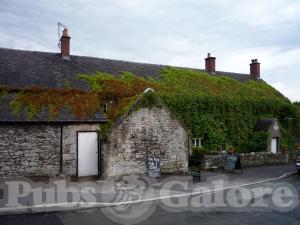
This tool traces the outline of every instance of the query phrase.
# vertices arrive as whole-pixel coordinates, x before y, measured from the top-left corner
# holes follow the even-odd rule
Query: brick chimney
[[[61,39],[60,38],[61,44],[61,52],[62,58],[66,60],[70,60],[70,38],[72,38],[68,36],[68,29],[65,28],[63,31],[63,33]]]
[[[253,79],[260,79],[260,64],[257,59],[253,59],[251,60],[252,62],[250,65],[250,74]]]
[[[210,73],[214,73],[216,72],[215,67],[215,62],[216,58],[215,57],[211,57],[211,53],[208,53],[207,56],[207,58],[205,58],[205,70]]]

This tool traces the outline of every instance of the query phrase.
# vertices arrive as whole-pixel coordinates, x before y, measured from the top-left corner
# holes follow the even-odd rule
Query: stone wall
[[[76,176],[77,170],[77,131],[95,131],[99,130],[99,124],[85,124],[67,125],[63,126],[62,135],[62,160],[61,157],[61,126],[57,125],[36,125],[29,124],[25,125],[0,125],[0,177],[34,176],[53,176],[61,174],[61,159],[62,161],[62,173],[66,175]]]
[[[159,157],[161,161],[161,169],[162,173],[179,173],[188,171],[188,136],[186,131],[176,119],[171,117],[170,113],[164,108],[143,108],[134,111],[113,127],[108,139],[106,143],[102,143],[101,156],[101,171],[103,177],[134,173],[147,173],[147,160],[149,156],[155,157]],[[57,125],[47,125],[20,124],[16,125],[0,125],[0,177],[35,176],[55,176],[61,173],[70,176],[77,176],[77,132],[82,131],[99,131],[99,124],[91,124]]]
[[[283,153],[274,154],[270,152],[259,152],[253,153],[255,152],[251,153],[244,153],[240,154],[240,158],[241,160],[242,166],[246,167],[264,165],[284,164],[288,163],[289,159],[289,158],[288,154],[281,154]],[[201,161],[201,168],[204,170],[208,170],[212,168],[221,168],[223,167],[226,156],[226,154],[221,154],[217,155],[204,155],[203,159]]]
[[[34,176],[51,176],[59,174],[60,170],[60,126],[34,125],[0,125],[0,177]]]
[[[104,173],[104,177],[111,176],[117,176],[122,174],[139,173],[137,174],[147,173],[147,160],[149,156],[159,157],[161,162],[161,173],[169,173],[188,172],[188,136],[186,131],[176,119],[172,118],[169,112],[164,108],[141,108],[128,115],[117,125],[113,126],[112,130],[106,142],[103,146],[103,151],[105,152],[103,161],[106,163],[103,165]]]
[[[241,161],[243,166],[250,166],[269,165],[280,164],[284,164],[288,163],[288,154],[284,154],[280,153],[274,154],[270,152],[263,152],[261,153],[253,153],[241,154]]]
[[[290,151],[286,154],[290,155],[288,157],[289,163],[295,163],[295,159],[299,156],[300,156],[300,150],[297,149],[295,150]]]
[[[78,124],[74,125],[67,125],[63,126],[63,142],[62,144],[63,148],[62,153],[63,165],[62,170],[63,174],[71,176],[76,176],[77,174],[77,132],[82,131],[98,131],[99,129],[99,124]]]

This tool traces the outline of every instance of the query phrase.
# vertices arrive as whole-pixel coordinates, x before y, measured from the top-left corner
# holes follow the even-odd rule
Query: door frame
[[[82,131],[76,131],[76,153],[77,157],[76,162],[76,175],[78,178],[79,170],[79,164],[78,166],[79,158],[79,152],[78,139],[79,133],[88,133],[88,132],[92,133],[96,132],[97,136],[97,140],[98,162],[98,172],[96,176],[101,176],[101,141],[99,133],[97,131],[93,130],[87,131],[89,130],[86,130]]]

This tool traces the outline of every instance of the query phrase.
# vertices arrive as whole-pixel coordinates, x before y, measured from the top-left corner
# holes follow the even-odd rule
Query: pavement
[[[280,180],[296,172],[294,164],[287,165],[276,165],[244,168],[243,174],[238,170],[228,173],[223,173],[219,171],[211,172],[203,171],[201,174],[201,182],[194,183],[191,176],[182,175],[178,176],[163,176],[159,178],[149,178],[144,176],[134,175],[124,176],[117,180],[111,180],[101,181],[92,179],[79,180],[73,181],[69,179],[55,178],[44,179],[40,178],[26,179],[28,178],[10,179],[0,179],[0,215],[50,212],[96,208],[110,207],[162,200],[174,198],[188,197],[205,193],[228,190],[237,187],[242,187]]]

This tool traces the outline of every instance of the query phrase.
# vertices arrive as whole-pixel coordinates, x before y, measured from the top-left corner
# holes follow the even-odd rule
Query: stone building
[[[107,116],[103,113],[99,112],[94,115],[79,120],[76,116],[66,110],[60,112],[56,118],[49,120],[49,116],[46,111],[41,113],[33,119],[28,119],[23,111],[17,115],[12,112],[6,101],[0,98],[0,177],[33,176],[51,176],[62,174],[73,176],[84,176],[97,175],[105,177],[131,173],[147,173],[147,160],[148,156],[160,158],[162,173],[188,172],[188,158],[190,150],[190,138],[187,131],[165,106],[133,108],[114,123],[106,141],[100,134],[101,124],[107,123]],[[87,84],[75,78],[79,74],[92,74],[98,71],[107,73],[117,76],[124,70],[143,77],[151,77],[159,79],[161,75],[159,71],[167,66],[80,56],[70,55],[70,38],[66,29],[61,39],[61,53],[54,53],[18,50],[0,48],[0,86],[8,86],[21,89],[32,86],[44,88],[65,88],[67,81],[71,83],[72,87],[83,90],[88,90]],[[212,76],[227,76],[242,82],[252,79],[260,79],[259,64],[257,60],[253,60],[250,66],[252,74],[243,74],[215,71],[215,58],[209,55],[205,60],[206,66],[205,70],[194,70],[210,72]]]
[[[104,178],[111,176],[134,173],[147,173],[147,157],[155,157],[160,159],[162,173],[169,173],[188,172],[188,146],[189,138],[186,129],[173,117],[165,106],[150,108],[142,107],[136,110],[133,108],[113,124],[109,136],[103,140],[99,134],[100,124],[108,122],[102,114],[86,120],[77,121],[74,117],[72,121],[69,115],[65,114],[51,121],[46,117],[28,121],[25,117],[15,116],[11,113],[6,115],[2,109],[0,116],[1,121],[0,128],[0,177],[29,176],[52,176],[63,174],[70,176],[85,176],[98,175]]]
[[[188,132],[184,127],[169,111],[164,105],[159,104],[154,107],[144,107],[138,108],[139,99],[127,113],[117,120],[113,125],[103,149],[105,153],[103,156],[104,160],[104,176],[114,176],[121,175],[125,171],[128,173],[147,173],[147,161],[148,157],[160,158],[160,168],[162,173],[182,173],[188,171],[189,141]],[[146,94],[153,91],[151,90],[146,90]]]
[[[268,134],[267,145],[267,150],[268,152],[277,153],[279,150],[281,134],[278,120],[275,118],[265,118],[258,120],[256,124],[254,129],[259,132],[260,131],[266,132]]]

